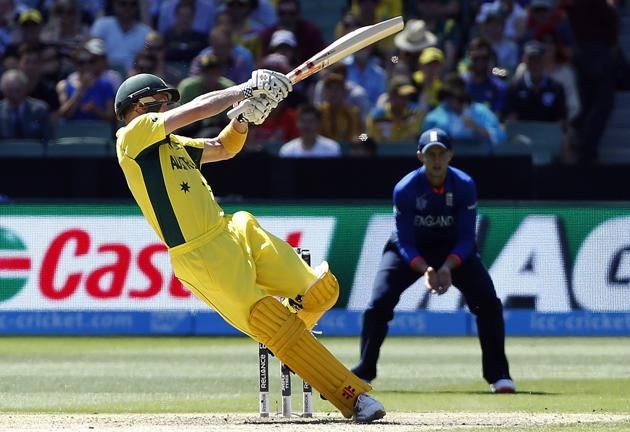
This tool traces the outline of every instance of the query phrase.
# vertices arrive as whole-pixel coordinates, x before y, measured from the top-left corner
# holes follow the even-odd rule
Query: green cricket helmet
[[[158,93],[166,93],[169,97],[169,103],[179,101],[180,97],[179,91],[175,88],[171,88],[160,78],[151,74],[142,73],[133,76],[125,80],[120,86],[115,97],[115,112],[118,119],[123,120],[124,114],[128,107],[134,103],[139,102],[141,98],[153,96]]]

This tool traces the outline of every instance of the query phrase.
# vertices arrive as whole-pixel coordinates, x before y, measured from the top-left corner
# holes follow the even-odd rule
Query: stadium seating
[[[61,122],[56,127],[54,139],[48,147],[47,154],[51,156],[104,156],[113,153],[113,131],[111,122],[92,120],[76,120]]]
[[[27,139],[6,139],[0,141],[0,156],[34,157],[42,157],[45,152],[45,147],[41,140]]]
[[[526,154],[526,149],[530,149],[533,165],[545,165],[554,162],[560,155],[563,136],[562,126],[558,123],[552,122],[524,121],[519,121],[515,122],[508,122],[506,125],[507,141],[495,149],[495,154]]]
[[[455,139],[452,141],[454,156],[488,156],[490,153],[490,146],[487,142],[478,140],[459,139]]]
[[[414,141],[404,141],[406,142],[386,143],[379,143],[377,149],[377,156],[413,156],[417,150],[417,143]]]

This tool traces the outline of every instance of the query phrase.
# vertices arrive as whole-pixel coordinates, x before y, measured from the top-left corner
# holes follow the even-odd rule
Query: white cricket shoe
[[[353,419],[358,423],[368,423],[383,418],[386,413],[383,404],[366,393],[361,393],[355,402]]]
[[[504,378],[499,380],[492,384],[490,386],[492,393],[515,393],[515,385],[512,380],[508,378]]]

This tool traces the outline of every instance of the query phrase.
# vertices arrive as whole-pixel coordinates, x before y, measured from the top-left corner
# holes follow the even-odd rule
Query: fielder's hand
[[[451,284],[450,279],[450,271],[446,270],[448,271],[448,275],[444,275],[443,272],[444,267],[440,268],[440,270],[436,272],[434,268],[428,267],[424,275],[425,277],[425,285],[427,289],[433,294],[442,295],[447,291]]]
[[[246,99],[240,102],[235,109],[239,113],[238,120],[242,122],[246,122],[258,125],[262,124],[268,116],[273,108],[274,108],[278,105],[274,101],[261,97],[253,97],[255,98]]]
[[[278,103],[287,97],[288,93],[292,90],[292,85],[290,81],[284,74],[266,69],[259,69],[252,72],[251,78],[246,82],[239,86],[244,95],[247,99],[255,97],[266,97]]]
[[[438,294],[441,295],[445,293],[450,287],[452,283],[452,279],[451,272],[450,268],[446,267],[447,266],[443,266],[437,271],[438,278],[439,290]]]

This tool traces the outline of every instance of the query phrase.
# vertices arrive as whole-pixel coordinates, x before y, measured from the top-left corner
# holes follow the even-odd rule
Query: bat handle
[[[241,101],[237,106],[228,111],[227,115],[229,119],[233,119],[236,118],[245,111],[244,102],[245,101]]]

